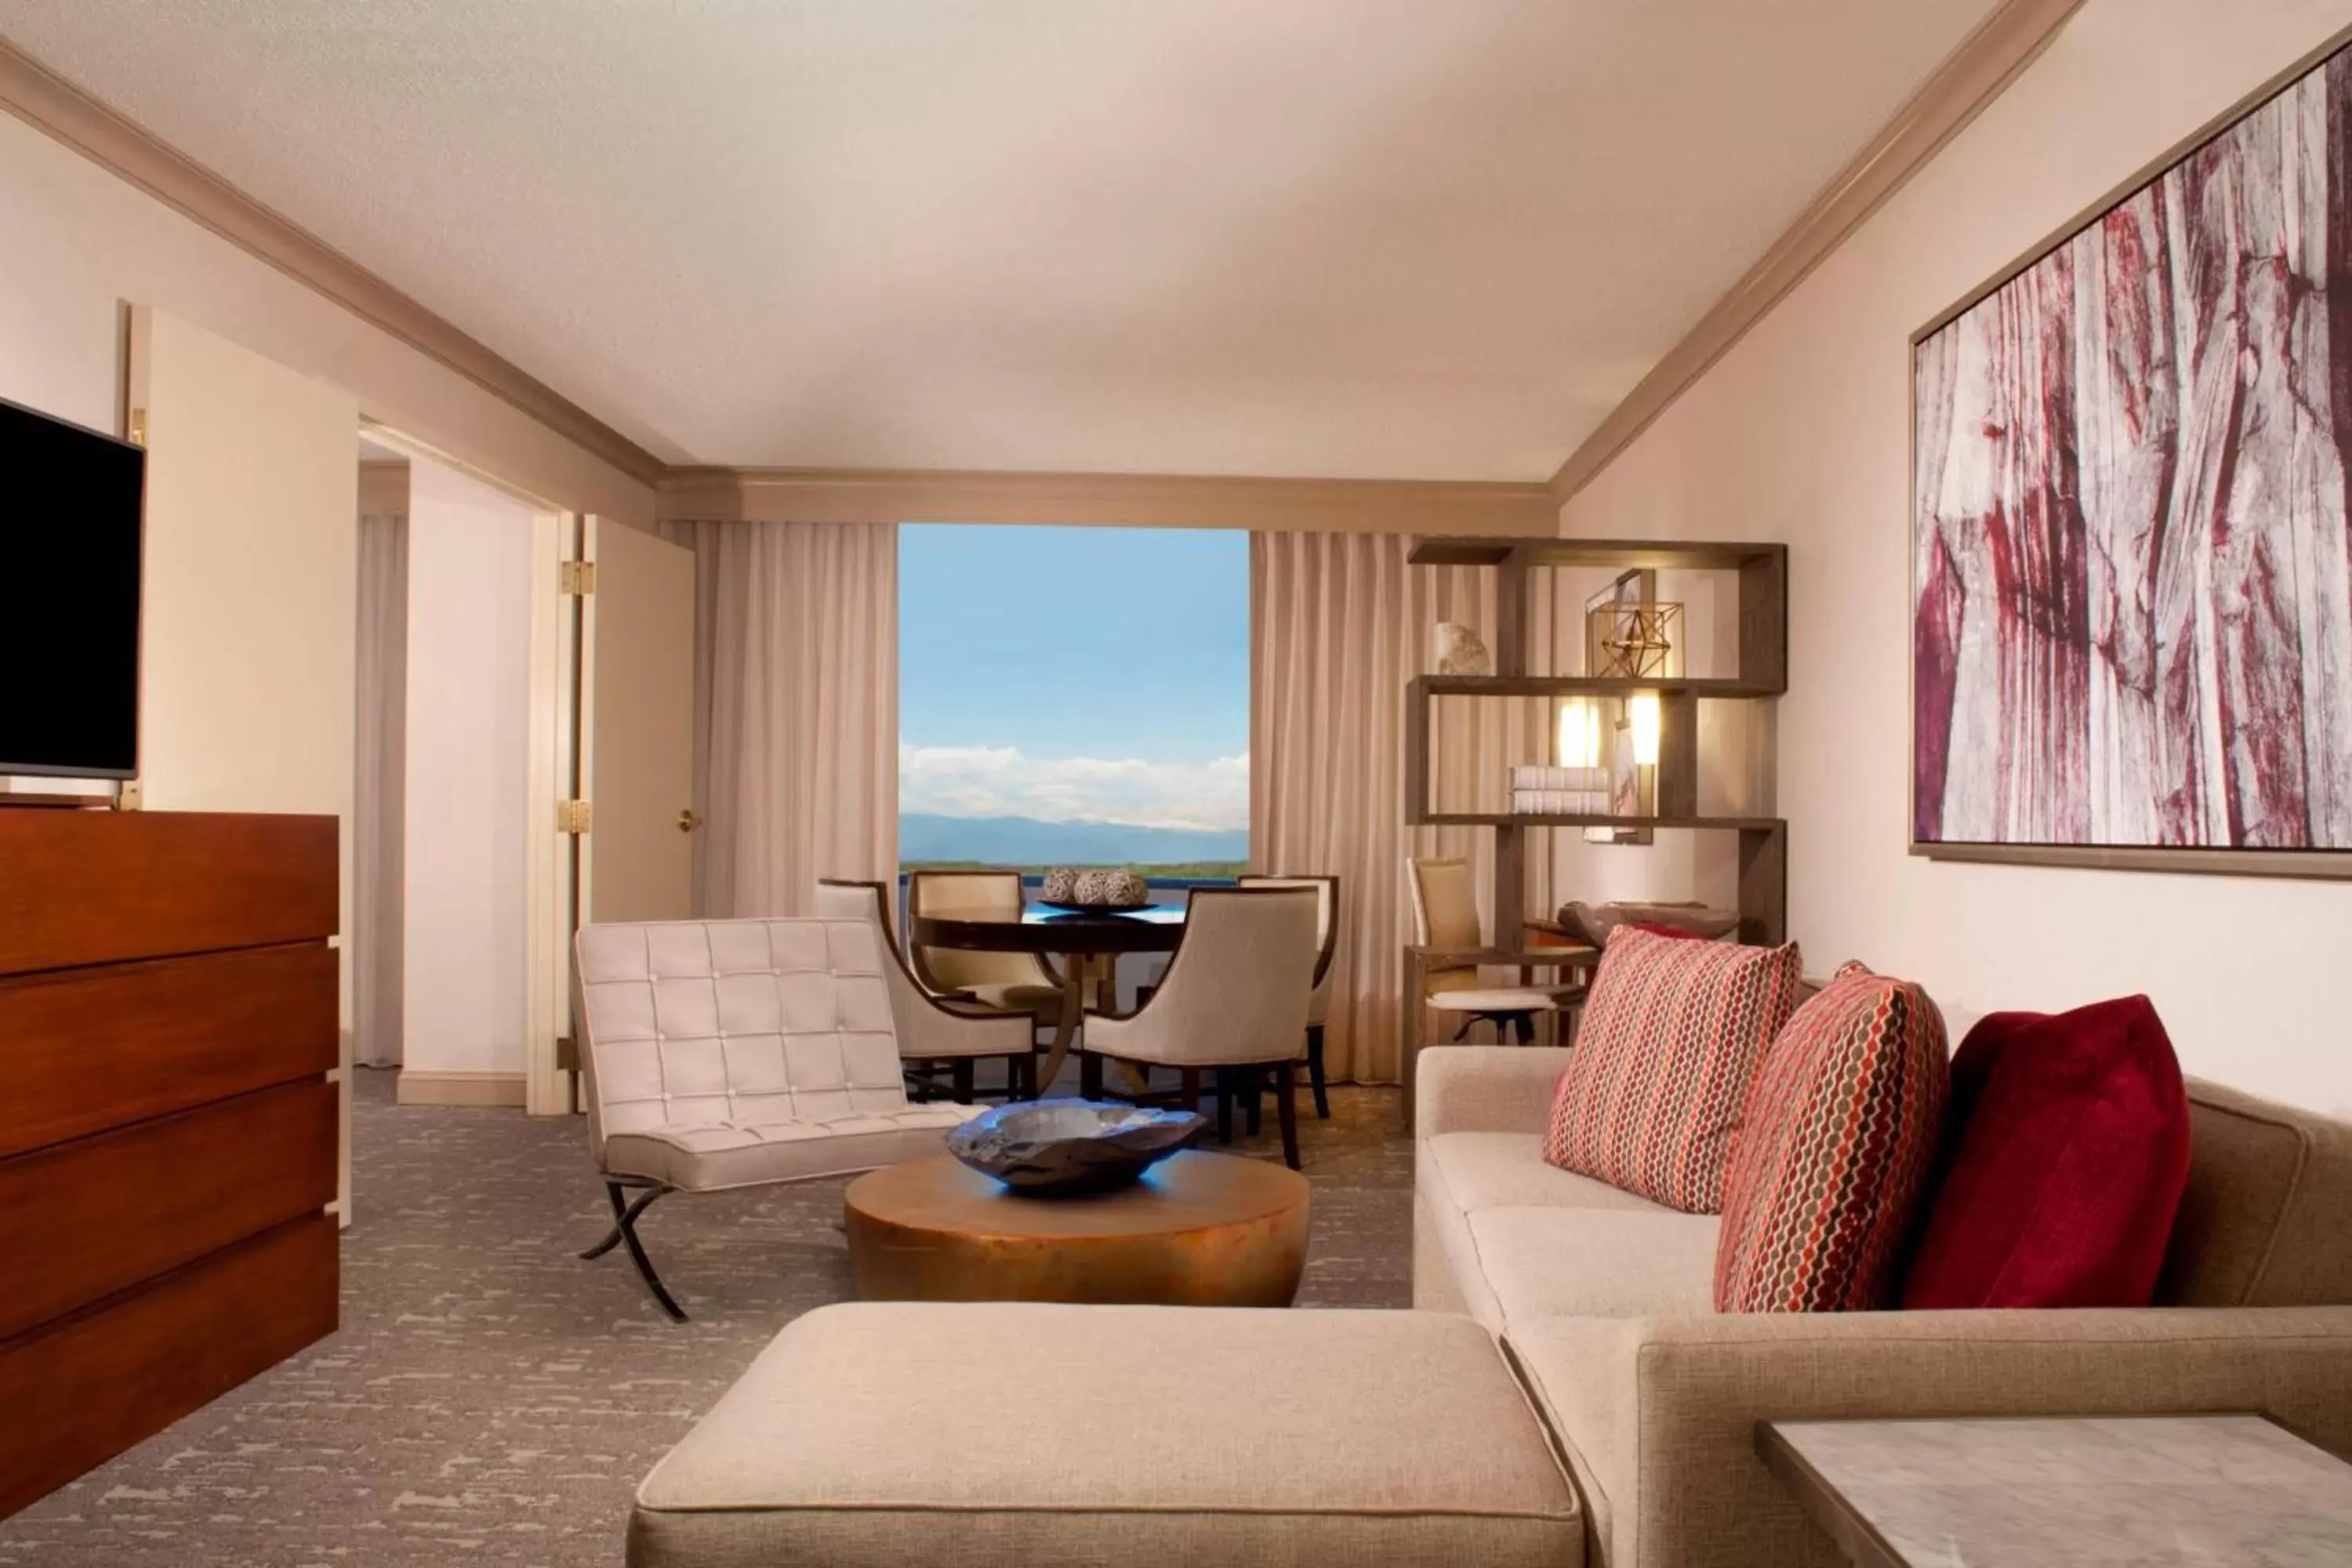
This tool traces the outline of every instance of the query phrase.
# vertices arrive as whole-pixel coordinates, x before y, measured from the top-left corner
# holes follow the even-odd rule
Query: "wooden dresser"
[[[339,1114],[331,1073],[338,1059],[337,822],[331,817],[0,808],[0,1517],[15,1511],[335,1329],[338,1311],[336,1196]]]

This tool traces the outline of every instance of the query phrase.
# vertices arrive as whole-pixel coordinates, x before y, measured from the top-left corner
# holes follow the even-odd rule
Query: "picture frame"
[[[2231,491],[2205,448],[2222,439],[2244,476],[2252,419],[2276,425],[2296,406],[2296,386],[2252,384],[2229,406],[2236,424],[2180,416],[2210,409],[2243,365],[2318,383],[2310,321],[2276,318],[2345,295],[2319,326],[2352,333],[2352,284],[2341,248],[2313,258],[2307,247],[2281,255],[2282,306],[2265,319],[2261,300],[2212,299],[2213,268],[2200,268],[2228,202],[2276,222],[2281,233],[2352,231],[2352,180],[2315,188],[2311,171],[2352,164],[2352,28],[2347,28],[2171,149],[1912,335],[1911,853],[1926,858],[2109,868],[2352,878],[2352,594],[2260,597],[2279,577],[2281,510],[2332,509],[2315,536],[2344,538],[2343,480],[2352,464],[2351,409],[2335,409],[2317,477],[2300,490],[2255,468],[2266,489]],[[2252,222],[2227,230],[2232,245],[2263,245]],[[2199,551],[2195,572],[2164,552]],[[2210,353],[2164,354],[2210,341]],[[2272,334],[2233,345],[2225,332]]]

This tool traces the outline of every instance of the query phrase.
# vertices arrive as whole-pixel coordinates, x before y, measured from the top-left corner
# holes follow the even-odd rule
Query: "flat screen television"
[[[144,452],[130,443],[0,400],[0,773],[130,779],[137,771]]]

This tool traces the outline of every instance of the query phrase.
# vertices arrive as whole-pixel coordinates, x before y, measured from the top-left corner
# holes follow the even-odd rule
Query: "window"
[[[1239,872],[1247,858],[1248,536],[1241,531],[910,524],[900,529],[900,857],[902,867],[1108,865],[1140,867],[1157,879],[1223,879]]]

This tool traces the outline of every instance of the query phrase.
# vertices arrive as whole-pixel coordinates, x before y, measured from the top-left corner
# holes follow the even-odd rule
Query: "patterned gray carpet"
[[[622,1255],[583,1264],[572,1255],[602,1235],[603,1194],[590,1176],[583,1122],[504,1111],[396,1107],[388,1072],[361,1074],[354,1121],[355,1225],[344,1235],[341,1331],[0,1525],[0,1568],[394,1568],[467,1563],[618,1568],[627,1502],[635,1483],[786,1321],[848,1295],[838,1181],[661,1203],[642,1226],[659,1267],[694,1321],[676,1327],[657,1314]],[[1303,1160],[1314,1192],[1312,1243],[1301,1305],[1395,1307],[1409,1303],[1411,1143],[1397,1131],[1394,1090],[1338,1089],[1332,1121],[1302,1121]],[[1234,1150],[1276,1158],[1269,1113],[1267,1135]]]

